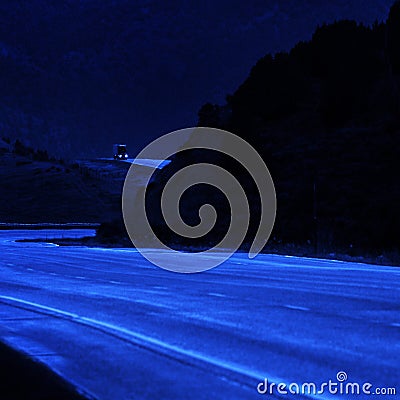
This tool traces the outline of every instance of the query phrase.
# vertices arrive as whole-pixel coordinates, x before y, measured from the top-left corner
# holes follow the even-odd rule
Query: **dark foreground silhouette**
[[[22,399],[27,400],[85,400],[87,398],[77,393],[75,389],[64,381],[52,371],[43,365],[12,349],[1,343],[0,344],[0,358],[2,362],[0,373],[0,398],[10,400],[18,400]]]

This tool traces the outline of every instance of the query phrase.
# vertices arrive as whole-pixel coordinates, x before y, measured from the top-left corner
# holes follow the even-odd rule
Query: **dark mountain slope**
[[[342,21],[318,28],[310,41],[299,43],[288,53],[281,53],[274,56],[268,55],[259,60],[248,77],[223,107],[207,103],[199,112],[201,126],[211,125],[228,129],[244,137],[260,151],[269,167],[276,185],[278,200],[278,216],[273,234],[275,242],[312,244],[317,248],[328,251],[341,250],[362,253],[399,249],[400,223],[400,188],[398,174],[400,167],[398,152],[400,145],[400,30],[400,1],[392,7],[387,24],[376,24],[370,28],[351,21]]]

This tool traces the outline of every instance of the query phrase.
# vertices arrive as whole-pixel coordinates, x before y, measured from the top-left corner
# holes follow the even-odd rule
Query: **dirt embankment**
[[[91,174],[81,168],[78,163],[53,160],[34,160],[30,154],[23,155],[17,154],[10,144],[0,140],[0,223],[43,223],[47,222],[56,223],[87,222],[98,223],[118,218],[121,212],[120,207],[121,188],[125,172],[121,169],[118,177],[112,176],[105,179],[104,174]]]

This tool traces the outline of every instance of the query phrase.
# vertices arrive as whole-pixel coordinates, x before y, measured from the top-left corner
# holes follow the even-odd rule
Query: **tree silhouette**
[[[392,7],[390,11],[389,16],[387,23],[387,30],[388,34],[387,39],[387,44],[389,57],[393,73],[400,74],[400,1],[396,1]]]

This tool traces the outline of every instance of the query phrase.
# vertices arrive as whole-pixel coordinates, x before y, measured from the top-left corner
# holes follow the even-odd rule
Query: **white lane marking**
[[[85,280],[86,278],[82,276],[75,276],[74,278],[82,280]]]
[[[28,271],[33,271],[35,270],[31,268],[27,268]]]
[[[266,375],[264,372],[250,369],[244,366],[222,360],[211,356],[207,356],[192,350],[187,350],[152,337],[109,323],[91,318],[79,316],[78,314],[72,313],[55,308],[13,297],[0,295],[0,298],[6,303],[15,303],[27,306],[27,309],[36,309],[55,317],[62,317],[76,323],[86,326],[98,329],[104,332],[129,341],[160,354],[175,358],[179,361],[184,361],[190,365],[199,367],[204,366],[215,367],[230,374],[229,376],[234,379],[230,373],[235,373],[246,386],[254,386],[246,380],[249,379],[259,382],[263,382]],[[285,383],[287,381],[269,376],[268,377],[269,382],[279,382]],[[321,396],[308,395],[304,398],[321,399]]]
[[[208,295],[216,297],[219,297],[223,298],[227,297],[227,296],[223,294],[210,292],[209,294],[208,292]]]
[[[283,307],[294,310],[305,311],[310,311],[310,309],[306,307],[297,306],[291,305],[283,305]]]
[[[115,281],[108,281],[108,283],[115,284],[121,284],[121,282]]]
[[[395,327],[399,327],[400,329],[400,323],[392,323],[391,326]]]

